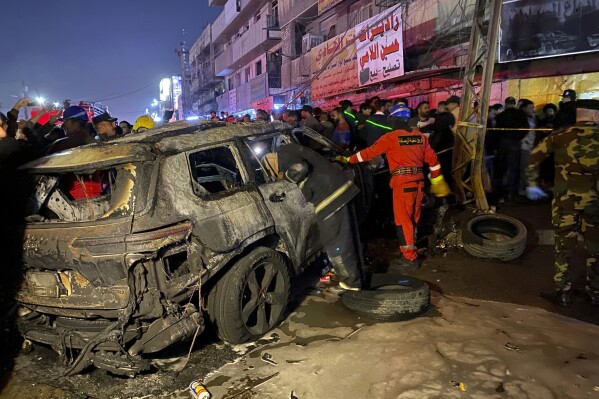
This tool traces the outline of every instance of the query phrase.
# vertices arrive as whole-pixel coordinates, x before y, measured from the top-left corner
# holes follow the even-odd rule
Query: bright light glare
[[[53,105],[55,107],[59,107],[59,102],[54,102]]]
[[[46,100],[42,97],[37,97],[36,100],[39,104],[43,104],[45,101]]]
[[[260,155],[263,151],[264,149],[261,147],[257,146],[256,148],[255,146],[253,150],[256,155]]]
[[[194,121],[199,120],[199,116],[190,116],[185,119],[188,121]]]

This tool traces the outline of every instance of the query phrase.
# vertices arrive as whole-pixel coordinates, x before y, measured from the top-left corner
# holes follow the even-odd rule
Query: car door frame
[[[314,206],[306,200],[297,184],[284,180],[276,180],[267,174],[262,164],[247,142],[249,137],[237,139],[237,144],[240,148],[240,153],[247,163],[246,170],[253,170],[249,159],[250,153],[259,164],[265,179],[264,183],[260,184],[256,181],[257,190],[261,194],[264,206],[275,221],[275,231],[284,239],[288,254],[294,264],[296,271],[300,270],[311,257],[322,249],[318,235]],[[285,197],[281,200],[277,200],[271,196],[283,193]],[[273,137],[278,135],[270,133],[256,136]],[[291,134],[291,132],[281,131],[279,135]],[[293,142],[293,137],[286,141]]]

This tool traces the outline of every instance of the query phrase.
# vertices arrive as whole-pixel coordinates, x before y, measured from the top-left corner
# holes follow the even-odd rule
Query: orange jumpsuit
[[[371,146],[351,156],[348,162],[352,163],[365,162],[379,155],[385,154],[392,174],[390,185],[393,191],[393,201],[394,215],[398,238],[400,242],[400,251],[406,259],[413,260],[417,258],[415,242],[416,227],[420,218],[423,196],[424,180],[423,165],[428,164],[430,172],[430,178],[435,178],[441,175],[441,167],[434,151],[430,146],[428,140],[421,132],[414,130],[410,132],[403,130],[394,130],[382,136]]]

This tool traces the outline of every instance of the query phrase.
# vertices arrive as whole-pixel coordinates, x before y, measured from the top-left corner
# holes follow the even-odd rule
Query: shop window
[[[250,81],[251,71],[250,67],[247,67],[245,70],[245,83],[248,83]]]
[[[194,191],[198,196],[207,197],[216,194],[235,190],[243,185],[240,169],[230,148],[225,146],[194,152],[189,155],[189,162],[193,184]]]
[[[258,76],[262,74],[262,64],[261,60],[260,60],[256,62],[256,76]]]

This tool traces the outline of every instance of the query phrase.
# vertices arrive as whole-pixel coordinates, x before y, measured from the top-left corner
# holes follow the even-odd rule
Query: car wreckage
[[[23,282],[17,297],[20,305],[18,321],[19,330],[26,339],[51,346],[68,364],[65,375],[77,374],[90,365],[118,374],[132,376],[151,367],[153,354],[202,332],[206,325],[213,326],[221,339],[231,343],[240,343],[256,339],[276,326],[284,315],[288,304],[291,279],[305,268],[320,252],[313,206],[306,202],[299,188],[294,184],[277,178],[263,163],[266,154],[274,152],[284,143],[299,142],[332,159],[342,151],[310,129],[294,129],[283,123],[229,125],[205,121],[196,123],[178,122],[106,143],[93,144],[34,160],[22,167],[29,190],[23,248]],[[341,166],[365,192],[357,201],[357,209],[367,209],[369,171],[362,166]]]

